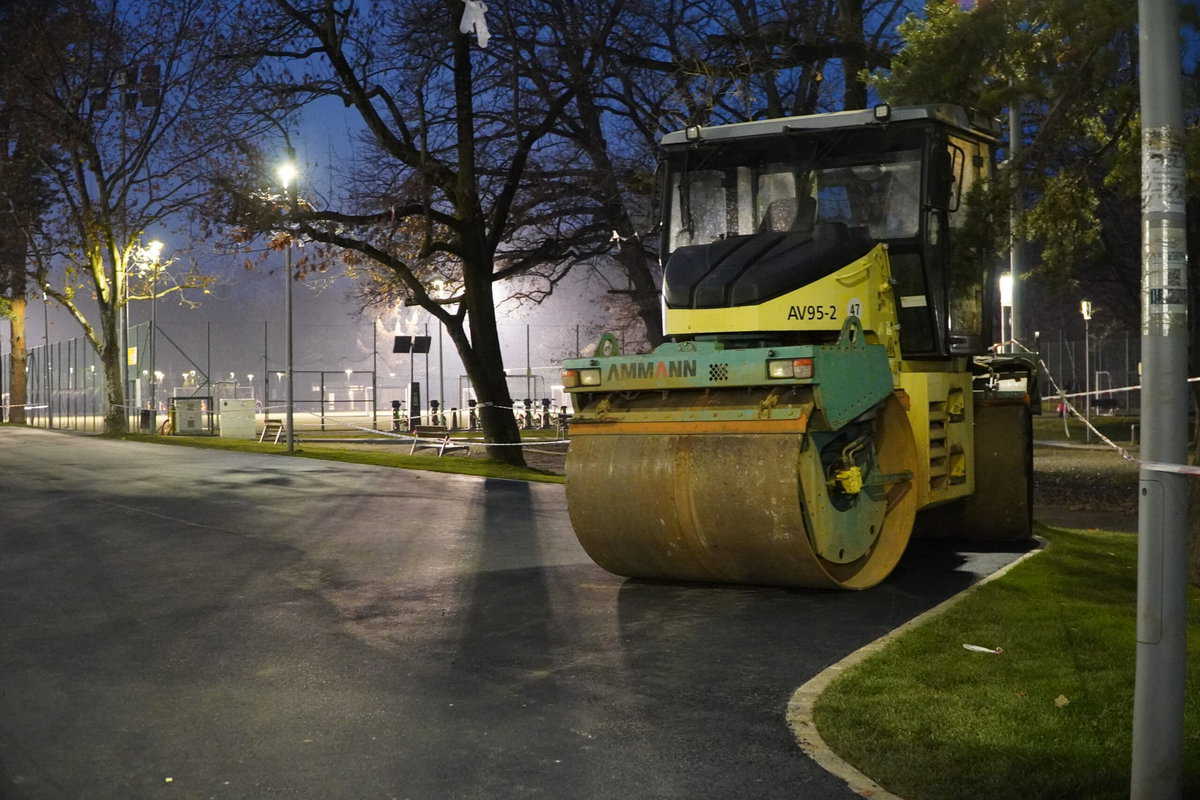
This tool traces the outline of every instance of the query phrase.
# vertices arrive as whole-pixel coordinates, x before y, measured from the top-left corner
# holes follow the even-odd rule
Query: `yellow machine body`
[[[728,144],[756,152],[755,132],[770,125],[781,153],[814,152],[829,165],[809,189],[769,204],[759,223],[757,197],[790,177],[752,178],[755,161],[733,161],[721,182],[704,183],[711,162],[698,155],[680,159],[679,170],[696,169],[696,185],[718,198],[715,213],[678,207],[665,212],[664,228],[689,237],[702,228],[707,236],[674,244],[679,282],[664,286],[664,334],[671,340],[645,355],[609,354],[566,360],[563,380],[574,407],[567,467],[567,505],[577,537],[596,563],[617,574],[650,578],[847,589],[867,589],[890,575],[923,517],[936,532],[1012,539],[1030,534],[1031,467],[1028,398],[980,390],[979,342],[950,346],[944,329],[931,356],[906,357],[902,349],[901,314],[936,303],[933,295],[895,296],[904,276],[911,288],[914,232],[900,236],[910,272],[896,276],[888,242],[847,233],[834,223],[805,233],[800,220],[846,202],[837,182],[898,180],[915,150],[900,150],[852,176],[834,151],[845,139],[827,139],[827,149],[808,150],[787,125],[766,122],[729,126]],[[967,162],[963,144],[951,137],[949,159],[920,182],[922,192]],[[969,125],[940,107],[906,112],[913,121],[942,120],[965,130]],[[883,132],[868,118],[855,127],[861,152]],[[820,134],[842,119],[830,115],[807,123]],[[889,221],[885,213],[870,220],[883,231]],[[681,199],[690,189],[677,182],[674,190]],[[732,234],[711,233],[728,222]],[[779,218],[782,228],[757,227]]]
[[[975,490],[973,435],[973,395],[966,357],[945,361],[905,361],[901,356],[895,297],[886,244],[878,245],[860,259],[809,285],[758,305],[715,309],[665,309],[665,334],[674,335],[705,333],[790,330],[835,333],[849,315],[859,319],[869,341],[883,345],[887,354],[895,386],[899,392],[916,442],[919,474],[916,486],[919,509],[970,495]]]

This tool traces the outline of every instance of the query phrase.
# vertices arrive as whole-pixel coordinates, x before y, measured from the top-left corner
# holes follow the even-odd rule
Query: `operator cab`
[[[994,258],[955,253],[956,233],[967,222],[967,196],[974,184],[991,176],[995,126],[955,106],[939,105],[844,112],[675,131],[662,139],[666,165],[661,251],[664,264],[664,302],[668,308],[715,308],[755,305],[809,284],[848,265],[882,242],[888,245],[901,329],[901,348],[905,358],[937,358],[984,353],[990,338],[990,287]]]

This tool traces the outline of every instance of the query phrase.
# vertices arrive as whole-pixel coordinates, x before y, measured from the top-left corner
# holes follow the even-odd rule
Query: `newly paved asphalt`
[[[562,487],[144,444],[3,427],[0,437],[0,798],[627,798],[851,798],[856,796],[801,755],[786,728],[784,709],[793,690],[817,671],[1015,557],[1010,553],[964,553],[947,543],[915,545],[891,580],[867,593],[838,593],[662,584],[622,580],[592,565],[570,534]]]

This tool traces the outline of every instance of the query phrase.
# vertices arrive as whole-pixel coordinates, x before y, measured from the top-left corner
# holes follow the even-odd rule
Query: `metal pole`
[[[50,391],[50,366],[49,351],[48,328],[48,295],[43,291],[44,329],[44,344],[45,360],[44,368],[45,382],[45,391],[47,419],[47,428],[53,427],[53,415]]]
[[[152,308],[149,346],[150,354],[150,367],[149,378],[151,390],[151,405],[154,430],[157,430],[157,390],[156,367],[156,338],[157,324],[156,319],[157,295],[158,262],[155,258],[152,279]]]
[[[1139,70],[1141,109],[1142,211],[1142,457],[1146,462],[1186,463],[1188,432],[1188,307],[1185,193],[1185,167],[1177,0],[1139,0]],[[1182,797],[1188,565],[1188,480],[1187,476],[1143,468],[1139,471],[1137,650],[1133,724],[1131,800]]]
[[[438,355],[439,377],[439,400],[443,409],[446,407],[444,396],[445,387],[443,363],[443,344],[444,326],[439,319]]]
[[[426,408],[430,407],[430,398],[433,394],[432,384],[430,384],[430,349],[425,348],[425,395],[424,399]],[[425,323],[425,335],[427,339],[430,334],[430,324]],[[433,420],[430,420],[430,425],[433,425]]]
[[[293,357],[293,315],[292,292],[292,248],[290,240],[286,252],[286,266],[285,273],[286,289],[285,294],[286,336],[286,407],[287,446],[289,455],[294,453],[294,434],[293,430],[294,416]]]
[[[1128,386],[1133,384],[1130,379],[1129,362],[1129,333],[1127,329],[1124,333],[1124,348],[1123,379],[1122,386]],[[1127,415],[1130,411],[1131,405],[1131,396],[1132,392],[1123,392],[1125,409]]]
[[[1021,203],[1020,183],[1017,158],[1021,150],[1022,142],[1022,132],[1020,106],[1020,101],[1015,95],[1010,103],[1008,119],[1009,127],[1009,162],[1011,166],[1012,198],[1010,209],[1010,272],[1012,280],[1009,332],[1009,340],[1021,340],[1022,332],[1019,320],[1020,296],[1020,277],[1023,267],[1023,242],[1017,237],[1017,226]],[[1009,344],[1004,346],[1007,352],[1015,352],[1015,345]]]
[[[264,385],[263,400],[263,409],[264,427],[269,414],[269,379],[270,375],[269,366],[269,322],[265,319],[263,331],[264,335],[264,350],[263,357],[264,361],[263,374]]]
[[[1084,320],[1085,332],[1084,343],[1085,389],[1085,419],[1090,422],[1091,418],[1090,408],[1091,404],[1090,340],[1089,339],[1089,320],[1086,316]],[[1090,442],[1090,428],[1085,425],[1085,441]]]
[[[531,378],[532,374],[531,367],[531,353],[530,330],[531,326],[527,323],[526,328],[526,353],[527,359],[526,382],[526,390],[525,397],[527,400],[533,397],[531,386]]]
[[[581,356],[580,333],[580,327],[577,323],[575,327],[576,351],[576,357]]]
[[[372,420],[372,427],[378,429],[377,416],[377,404],[376,400],[377,390],[377,363],[378,351],[377,340],[379,319],[372,319],[373,341],[372,375],[371,398]]]

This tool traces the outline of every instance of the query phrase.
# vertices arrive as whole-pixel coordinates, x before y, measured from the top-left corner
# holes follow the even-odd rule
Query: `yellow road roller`
[[[647,354],[621,354],[614,337],[603,337],[594,356],[565,361],[562,380],[573,404],[566,489],[570,518],[581,545],[599,565],[618,575],[658,579],[864,590],[889,576],[915,531],[993,539],[1029,537],[1032,473],[1030,415],[1039,407],[1037,359],[989,352],[996,259],[957,247],[956,234],[966,222],[971,188],[992,175],[995,124],[955,106],[877,107],[866,110],[690,128],[663,137],[662,223],[664,344]]]

